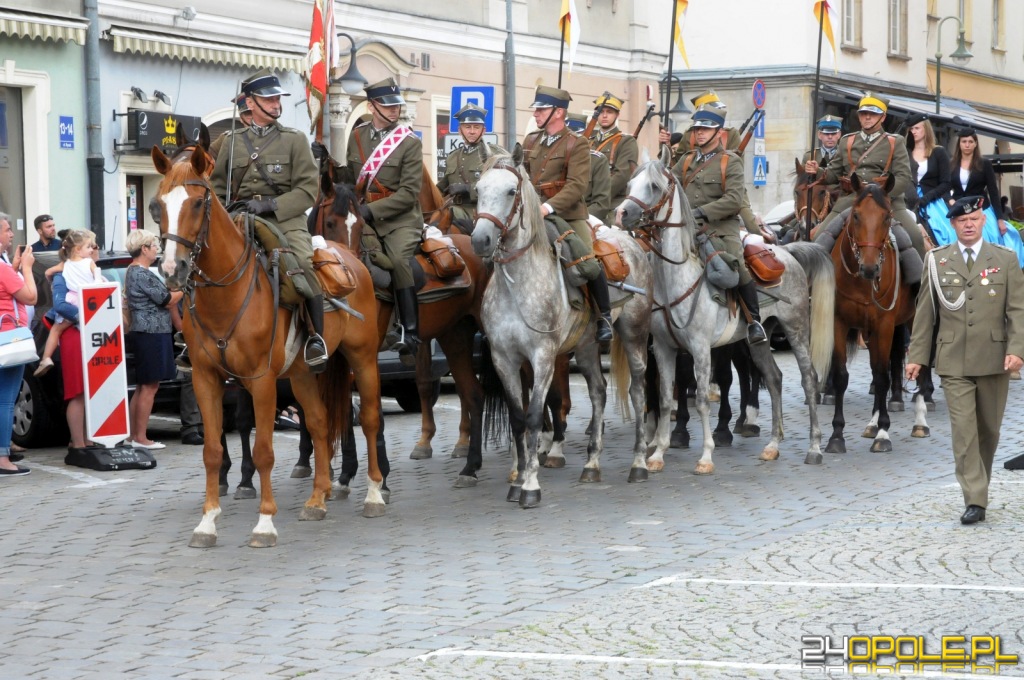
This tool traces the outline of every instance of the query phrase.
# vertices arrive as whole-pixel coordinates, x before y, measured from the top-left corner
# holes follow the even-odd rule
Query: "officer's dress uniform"
[[[589,188],[585,197],[588,213],[603,222],[607,222],[607,216],[613,204],[612,197],[612,184],[611,169],[607,157],[603,154],[595,150],[591,150],[590,155],[591,168]]]
[[[965,504],[987,508],[988,488],[1008,393],[1009,375],[1003,368],[1006,354],[1024,357],[1024,278],[1014,253],[1004,247],[982,241],[973,245],[978,252],[969,272],[961,242],[931,250],[926,257],[925,277],[918,298],[907,362],[927,366],[930,362],[930,345],[934,327],[938,327],[934,366],[940,376],[948,407],[952,434],[956,476],[963,492]],[[933,260],[937,269],[934,277],[928,272]]]

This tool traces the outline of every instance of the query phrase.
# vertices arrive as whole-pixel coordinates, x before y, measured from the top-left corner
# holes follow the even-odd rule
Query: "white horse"
[[[596,316],[588,303],[578,310],[571,305],[560,265],[549,242],[538,197],[522,164],[522,149],[518,144],[513,155],[490,158],[477,186],[478,214],[472,238],[475,252],[495,266],[483,299],[481,319],[490,344],[493,365],[501,380],[514,443],[508,502],[518,502],[522,508],[536,507],[540,501],[538,446],[546,395],[551,384],[556,356],[574,351],[576,362],[587,383],[593,409],[589,432],[588,458],[579,481],[599,483],[606,390],[596,339]],[[631,272],[625,283],[645,290],[613,312],[615,336],[612,348],[612,372],[620,386],[620,400],[626,383],[636,418],[636,435],[629,481],[647,480],[646,449],[642,418],[646,405],[644,387],[651,306],[651,271],[641,248],[626,233],[615,230],[613,235],[626,256]],[[524,410],[521,371],[526,363],[533,371],[533,387]]]
[[[645,161],[629,182],[629,196],[618,208],[620,224],[644,229],[653,248],[654,306],[651,327],[660,380],[660,417],[648,466],[653,472],[662,469],[669,444],[669,417],[677,349],[686,349],[693,357],[697,383],[696,406],[703,428],[703,452],[694,473],[709,474],[715,470],[712,456],[715,446],[709,418],[708,390],[711,348],[746,340],[746,323],[740,323],[743,314],[731,315],[728,309],[715,302],[706,283],[704,261],[694,250],[695,229],[690,206],[676,179],[661,161]],[[827,252],[818,246],[804,243],[771,249],[786,268],[781,284],[769,291],[774,300],[762,305],[762,316],[775,319],[782,325],[797,360],[810,417],[810,439],[805,464],[820,464],[823,459],[820,447],[821,434],[816,409],[818,376],[826,376],[831,358],[835,285],[834,271]],[[782,437],[781,373],[766,342],[750,347],[752,357],[762,374],[772,402],[772,436],[760,455],[761,460],[777,460]],[[815,292],[809,306],[809,276]]]

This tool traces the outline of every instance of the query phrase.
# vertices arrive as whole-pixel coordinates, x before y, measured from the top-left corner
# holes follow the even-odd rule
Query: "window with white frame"
[[[843,0],[842,35],[842,45],[850,47],[862,47],[862,0]]]
[[[889,19],[888,52],[890,56],[907,57],[907,0],[889,0]]]

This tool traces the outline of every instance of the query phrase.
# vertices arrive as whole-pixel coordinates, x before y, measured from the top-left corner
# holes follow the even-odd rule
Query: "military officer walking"
[[[392,279],[399,319],[404,334],[396,345],[403,363],[413,364],[420,341],[418,334],[418,303],[413,279],[411,261],[422,238],[423,220],[419,202],[423,172],[422,143],[410,128],[398,122],[404,100],[394,79],[388,78],[364,88],[372,118],[352,129],[347,152],[348,167],[356,183],[362,217],[380,238],[384,252],[392,262]]]
[[[591,137],[591,146],[607,157],[610,169],[611,207],[618,207],[628,195],[627,184],[637,167],[639,155],[637,140],[632,136],[624,133],[616,126],[624,101],[605,91],[595,102],[598,113],[598,128]],[[594,214],[603,221],[608,221],[607,210],[605,214]]]
[[[982,197],[971,196],[958,199],[947,213],[959,240],[929,252],[926,257],[925,279],[919,292],[912,336],[905,369],[907,379],[916,380],[922,366],[929,364],[933,329],[937,329],[935,368],[941,379],[948,406],[957,479],[962,489],[966,508],[960,519],[963,524],[973,524],[985,519],[992,468],[1007,398],[1010,372],[1021,369],[1024,355],[1024,278],[1014,251],[982,240],[985,218]]]
[[[306,297],[306,307],[314,333],[307,341],[304,352],[305,362],[317,373],[326,367],[327,353],[323,338],[323,296],[312,267],[313,251],[305,213],[313,206],[318,190],[318,175],[307,137],[302,132],[280,125],[277,121],[282,112],[281,96],[289,96],[276,76],[265,68],[244,82],[241,88],[252,116],[250,126],[236,131],[225,143],[232,153],[219,153],[211,179],[213,191],[228,205],[242,200],[249,212],[277,225],[286,238],[304,272],[307,288],[296,286]]]
[[[759,344],[768,340],[760,320],[758,296],[754,282],[744,263],[740,231],[743,225],[740,215],[745,199],[743,164],[739,156],[724,148],[720,134],[725,121],[720,108],[703,106],[693,115],[695,148],[683,155],[672,171],[683,187],[695,219],[708,224],[708,233],[722,239],[726,251],[736,257],[740,264],[738,292],[750,315],[747,338],[749,344]]]
[[[611,171],[608,159],[605,155],[592,148],[590,152],[591,171],[589,188],[584,198],[589,214],[602,222],[606,222],[606,216],[612,206],[611,183]],[[580,135],[584,132],[587,122],[587,117],[581,114],[568,113],[566,125],[572,131]]]
[[[488,156],[507,153],[501,147],[489,144],[483,139],[488,111],[471,103],[466,105],[453,116],[459,121],[459,133],[462,139],[462,145],[447,157],[445,171],[438,181],[437,186],[442,193],[452,197],[452,208],[455,219],[472,225],[476,209],[477,200],[476,185],[479,180],[484,159],[484,147]]]
[[[590,174],[590,145],[586,139],[568,129],[566,125],[567,108],[572,97],[565,90],[544,86],[538,86],[532,106],[534,119],[539,129],[527,136],[524,142],[525,162],[531,182],[543,200],[542,213],[545,217],[554,214],[567,222],[592,255],[593,249],[589,225],[587,221],[588,213],[584,198],[588,189]],[[612,324],[609,291],[603,267],[594,267],[598,275],[587,284],[600,312],[596,336],[597,342],[609,342],[612,337]]]

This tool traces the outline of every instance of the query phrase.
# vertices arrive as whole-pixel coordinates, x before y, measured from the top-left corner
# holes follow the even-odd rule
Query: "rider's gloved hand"
[[[360,214],[364,222],[369,225],[373,227],[374,220],[374,216],[368,205],[362,203],[359,207]]]
[[[246,208],[248,212],[258,215],[269,214],[274,213],[277,208],[276,198],[263,198],[259,199],[251,199],[246,202]]]
[[[695,221],[702,221],[707,222],[707,217],[705,213],[702,208],[699,207],[692,210],[692,215]]]
[[[313,141],[311,144],[312,153],[315,159],[319,160],[327,156],[328,154],[326,147],[322,143],[318,141]]]

